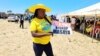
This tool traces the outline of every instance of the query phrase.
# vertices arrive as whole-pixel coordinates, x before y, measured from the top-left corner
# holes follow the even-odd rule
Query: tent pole
[[[85,14],[83,17],[83,26],[84,24],[83,31],[83,35],[84,37],[85,25]]]
[[[92,36],[92,42],[93,44],[93,40],[95,31],[94,32],[95,28],[96,21],[97,15],[95,11],[95,15],[94,24]]]

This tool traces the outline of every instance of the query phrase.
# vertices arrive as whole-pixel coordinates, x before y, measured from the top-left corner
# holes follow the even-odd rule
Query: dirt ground
[[[29,30],[29,23],[27,22],[25,22],[25,29],[20,29],[19,26],[19,22],[18,24],[13,22],[7,22],[7,20],[4,20],[0,19],[0,56],[35,56],[34,53],[33,49],[32,48],[32,37]],[[55,56],[100,56],[100,41],[95,40],[94,38],[93,42],[94,40],[94,43],[92,43],[92,39],[89,37],[84,35],[77,32],[73,32],[73,34],[69,36],[65,35],[55,35],[51,38],[51,42],[53,50]],[[69,38],[72,41],[70,42],[69,43]],[[46,56],[44,52],[43,55],[44,56]]]

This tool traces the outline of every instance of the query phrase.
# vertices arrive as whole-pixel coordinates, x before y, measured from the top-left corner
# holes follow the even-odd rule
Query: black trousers
[[[43,50],[45,52],[47,56],[54,56],[53,53],[51,43],[49,43],[45,45],[33,43],[33,47],[35,54],[35,56],[42,56]]]
[[[20,28],[24,28],[24,21],[20,21]]]

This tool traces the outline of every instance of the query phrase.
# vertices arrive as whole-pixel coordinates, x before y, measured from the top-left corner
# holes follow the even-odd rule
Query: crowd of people
[[[71,23],[72,29],[76,31],[80,32],[87,35],[92,36],[93,34],[93,37],[100,37],[100,19],[98,17],[95,21],[94,19],[96,18],[92,17],[91,19],[91,17],[89,18],[84,17],[86,16],[82,17],[70,16],[72,17],[68,16],[66,16],[66,18],[65,16],[63,20],[62,18],[62,22]]]
[[[83,16],[83,20],[78,20],[80,19],[76,20],[75,26],[76,24],[75,29],[76,31],[81,31],[81,32],[90,36],[96,37],[100,37],[100,19],[96,20],[98,19],[94,20],[94,18],[91,18],[87,19],[84,17]],[[79,29],[80,30],[78,30],[78,29]]]
[[[94,17],[93,18],[86,18],[86,17],[76,17],[76,16],[71,16],[71,17],[69,16],[64,17],[63,22],[66,22],[66,23],[71,23],[71,25],[73,30],[83,33],[82,33],[90,36],[94,35],[94,37],[100,37],[100,19],[98,18],[96,19],[96,21],[94,20]],[[15,18],[17,23],[18,23],[18,20],[20,22],[20,25],[19,26],[20,26],[20,28],[24,28],[24,21],[25,19],[29,21],[30,24],[31,20],[35,16],[31,15],[31,16],[28,16],[26,17],[24,15],[17,16]],[[57,17],[55,15],[52,15],[50,16],[51,20],[61,21],[59,19],[57,19]],[[19,18],[19,19],[18,19]],[[95,23],[95,24],[94,23]],[[94,26],[95,25],[95,26]]]

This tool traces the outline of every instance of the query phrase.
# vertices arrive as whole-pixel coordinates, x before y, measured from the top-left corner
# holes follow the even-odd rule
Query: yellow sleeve
[[[30,31],[36,31],[36,25],[35,21],[31,21],[30,26]]]

